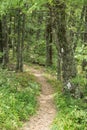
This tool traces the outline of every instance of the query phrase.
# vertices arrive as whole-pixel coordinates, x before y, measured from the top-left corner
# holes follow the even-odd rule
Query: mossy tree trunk
[[[19,9],[18,8],[17,15],[18,15],[17,18],[18,22],[17,20],[17,58],[16,71],[22,72],[23,70],[23,51],[24,37],[24,25],[25,23],[24,18],[25,18],[23,14],[21,14],[21,10]]]
[[[72,41],[67,38],[67,33],[66,29],[67,31],[66,24],[66,14],[65,10],[66,10],[65,2],[62,2],[58,0],[55,0],[55,12],[56,16],[55,20],[56,22],[55,21],[56,25],[56,30],[58,41],[58,49],[59,47],[58,54],[58,58],[60,54],[60,58],[62,59],[59,59],[63,62],[61,62],[62,70],[61,68],[62,78],[64,83],[67,89],[67,85],[69,81],[70,83],[70,79],[76,76],[76,68],[75,64],[74,55]],[[59,63],[59,60],[58,61]],[[59,67],[58,68],[59,70]]]
[[[46,32],[46,64],[47,66],[51,66],[52,64],[52,13],[50,5],[49,7],[49,12],[48,17],[50,18],[47,19]]]
[[[3,59],[3,55],[2,57],[3,53],[3,47],[2,34],[2,20],[0,20],[0,63],[2,63]]]
[[[3,28],[2,32],[3,46],[3,67],[6,67],[9,61],[9,50],[8,37],[8,30],[7,19],[7,15],[5,15],[4,17],[3,15],[2,22],[2,30]]]

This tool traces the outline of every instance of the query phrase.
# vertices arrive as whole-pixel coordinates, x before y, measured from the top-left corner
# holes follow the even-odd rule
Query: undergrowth
[[[37,104],[36,96],[39,94],[40,86],[35,81],[35,77],[26,72],[22,73],[9,72],[6,70],[4,70],[0,69],[0,130],[17,130],[22,124],[22,122],[28,119],[29,119],[30,116],[36,112]]]
[[[53,86],[56,88],[55,101],[56,106],[57,110],[57,112],[58,112],[56,117],[54,121],[52,126],[52,130],[87,130],[87,102],[84,102],[84,99],[76,99],[71,97],[70,94],[64,95],[63,92],[62,85],[59,81],[53,80],[48,79],[48,83],[49,81],[52,85]]]

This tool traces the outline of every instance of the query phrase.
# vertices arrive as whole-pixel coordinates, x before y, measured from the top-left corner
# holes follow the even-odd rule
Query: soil
[[[49,84],[44,76],[44,71],[41,69],[36,69],[33,67],[29,67],[25,65],[25,67],[24,65],[26,71],[28,71],[34,75],[39,83],[40,83],[42,87],[41,88],[41,92],[39,97],[38,98],[39,107],[36,115],[32,116],[29,120],[29,121],[24,124],[22,129],[20,130],[51,130],[51,126],[54,118],[56,115],[56,110],[53,99],[54,91],[54,90],[50,84]]]

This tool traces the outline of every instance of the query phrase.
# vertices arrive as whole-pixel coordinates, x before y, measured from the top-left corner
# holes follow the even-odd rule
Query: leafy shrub
[[[74,85],[79,87],[80,92],[84,93],[84,95],[87,91],[86,89],[87,83],[87,79],[81,75],[79,75],[77,76],[70,81],[74,84]]]
[[[87,104],[84,103],[82,99],[74,99],[69,95],[64,95],[62,92],[62,84],[58,81],[54,80],[50,80],[52,81],[48,81],[56,88],[57,92],[55,95],[55,102],[58,113],[55,119],[54,120],[52,127],[52,129],[50,130],[86,130],[87,128],[87,113],[86,108],[87,110]],[[75,84],[77,80],[74,80]]]
[[[79,46],[76,48],[75,57],[79,62],[80,63],[84,60],[82,59],[87,59],[87,47],[82,44],[80,45],[82,46]]]
[[[57,116],[54,121],[53,124],[52,130],[86,130],[87,126],[87,113],[86,109],[82,108],[80,105],[81,102],[80,99],[78,100],[73,99],[70,97],[65,96],[61,94],[57,94],[55,98],[56,105],[58,110],[58,112]]]
[[[27,73],[21,73],[17,74],[12,72],[8,72],[7,70],[0,70],[0,129],[5,130],[14,130],[18,128],[22,123],[22,121],[27,120],[31,115],[35,113],[37,106],[37,102],[36,97],[38,93],[39,95],[40,86],[35,82],[35,78],[31,75]]]

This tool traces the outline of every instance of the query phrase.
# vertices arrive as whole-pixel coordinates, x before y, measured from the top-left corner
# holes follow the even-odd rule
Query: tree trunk
[[[7,20],[7,16],[4,16],[2,20],[2,22],[3,32],[2,30],[3,34],[2,32],[3,36],[2,34],[3,40],[3,67],[6,67],[9,61],[9,52],[8,39],[8,33]]]
[[[55,0],[55,6],[56,16],[55,21],[56,19],[56,24],[57,32],[56,30],[58,39],[59,44],[58,42],[59,50],[58,55],[60,54],[61,59],[62,63],[62,76],[64,84],[66,84],[67,87],[67,84],[70,80],[71,78],[76,76],[76,68],[75,63],[73,50],[72,46],[72,42],[67,39],[66,32],[66,21],[65,17],[66,15],[65,11],[66,7],[64,2],[61,2],[57,0]]]
[[[85,6],[85,29],[84,40],[86,43],[86,47],[87,45],[87,6]]]
[[[48,17],[49,17],[47,21],[46,32],[46,64],[47,66],[51,66],[52,64],[52,12],[50,6],[49,8],[49,12],[50,12]]]
[[[2,63],[3,59],[3,55],[2,57],[3,53],[3,47],[2,34],[2,20],[0,20],[0,63]]]
[[[23,53],[24,43],[25,31],[25,14],[22,14],[22,28],[23,26],[22,31],[22,37],[21,46],[21,50],[20,53],[21,51],[20,62],[20,69],[22,73],[23,69]]]
[[[23,45],[24,39],[23,34],[24,36],[24,30],[23,32],[24,27],[22,26],[22,36],[21,33],[21,21],[20,8],[18,11],[18,21],[17,32],[18,30],[17,35],[17,58],[16,71],[22,72],[23,70]],[[24,19],[23,21],[23,25],[24,25]],[[22,42],[21,39],[21,35],[22,37]]]
[[[17,58],[16,71],[20,71],[20,41],[21,43],[20,38],[20,10],[17,11],[18,15],[17,20],[18,18],[17,25]]]

